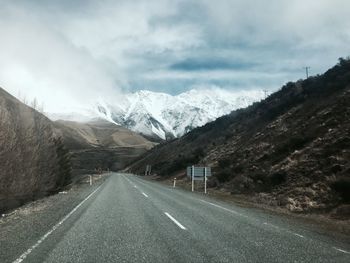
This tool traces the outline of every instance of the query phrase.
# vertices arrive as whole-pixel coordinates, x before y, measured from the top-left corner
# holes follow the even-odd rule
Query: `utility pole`
[[[309,75],[309,69],[312,67],[309,66],[304,67],[305,69],[306,75],[306,79],[308,79]]]
[[[265,100],[268,96],[268,90],[266,89],[263,90],[264,94],[264,95]]]

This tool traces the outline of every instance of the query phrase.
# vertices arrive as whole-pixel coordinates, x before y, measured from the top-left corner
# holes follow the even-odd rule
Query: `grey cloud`
[[[190,58],[185,60],[178,62],[175,63],[170,66],[170,69],[177,70],[191,71],[202,70],[220,70],[224,69],[229,70],[245,70],[254,68],[257,65],[253,63],[241,62],[231,61],[227,59],[216,58],[206,59],[199,58],[192,59],[194,58]]]
[[[346,0],[293,1],[237,0],[203,0],[199,1],[191,0],[105,0],[49,1],[39,0],[0,1],[2,5],[0,12],[1,55],[0,68],[0,84],[14,94],[19,90],[37,96],[55,109],[60,108],[60,101],[65,101],[67,105],[83,104],[97,97],[113,98],[117,102],[119,92],[123,92],[146,88],[175,94],[195,86],[217,85],[229,89],[267,88],[276,90],[286,81],[299,79],[304,76],[302,66],[310,66],[313,74],[321,73],[336,62],[338,57],[350,55],[350,19],[347,13],[350,8],[350,2]]]

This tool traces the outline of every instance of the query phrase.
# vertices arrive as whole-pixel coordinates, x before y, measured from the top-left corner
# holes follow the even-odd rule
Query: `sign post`
[[[187,167],[187,176],[190,180],[191,179],[192,188],[192,192],[194,192],[194,181],[204,181],[204,192],[207,193],[207,182],[208,176],[212,176],[211,169],[210,167],[200,167],[191,166]]]
[[[150,175],[151,175],[151,165],[146,165],[145,174],[145,176]]]
[[[192,177],[191,175],[192,179],[192,192],[194,192],[194,166],[192,166],[191,173]]]
[[[207,167],[205,167],[204,170],[204,184],[205,182],[204,187],[204,192],[206,195],[207,191]]]

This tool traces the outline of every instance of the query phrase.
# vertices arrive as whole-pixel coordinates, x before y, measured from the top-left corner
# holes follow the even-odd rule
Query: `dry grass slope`
[[[20,102],[12,96],[0,88],[0,162],[1,166],[0,173],[0,210],[16,207],[24,202],[46,195],[57,190],[58,186],[60,166],[55,143],[55,138],[51,121],[41,114]]]
[[[212,187],[220,188],[235,194],[243,194],[258,202],[266,203],[270,205],[283,207],[295,212],[305,212],[326,213],[339,218],[350,218],[350,115],[350,59],[340,59],[339,64],[329,70],[325,74],[294,83],[288,83],[279,91],[273,94],[266,99],[247,108],[236,111],[202,127],[196,129],[179,139],[157,146],[147,153],[130,167],[131,172],[143,173],[146,164],[153,164],[153,172],[161,176],[184,175],[185,166],[195,164],[206,164],[212,166],[215,176],[210,183]]]
[[[97,169],[108,170],[106,169],[118,170],[123,168],[141,154],[152,148],[155,144],[138,134],[120,126],[99,119],[94,121],[86,123],[82,123],[67,121],[59,121],[55,122],[55,129],[57,134],[62,136],[64,143],[70,151],[72,156],[73,174],[76,175],[87,173],[93,173]]]

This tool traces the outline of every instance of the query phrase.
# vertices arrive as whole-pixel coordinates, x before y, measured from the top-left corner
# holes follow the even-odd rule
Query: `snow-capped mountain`
[[[205,124],[236,109],[246,107],[254,102],[262,99],[264,95],[262,91],[245,91],[233,92],[216,88],[201,90],[194,89],[184,93],[174,96],[167,94],[143,90],[130,94],[125,95],[123,99],[117,102],[108,104],[102,101],[97,104],[96,108],[98,115],[110,121],[140,133],[151,136],[156,136],[162,139],[181,136],[194,128]]]

